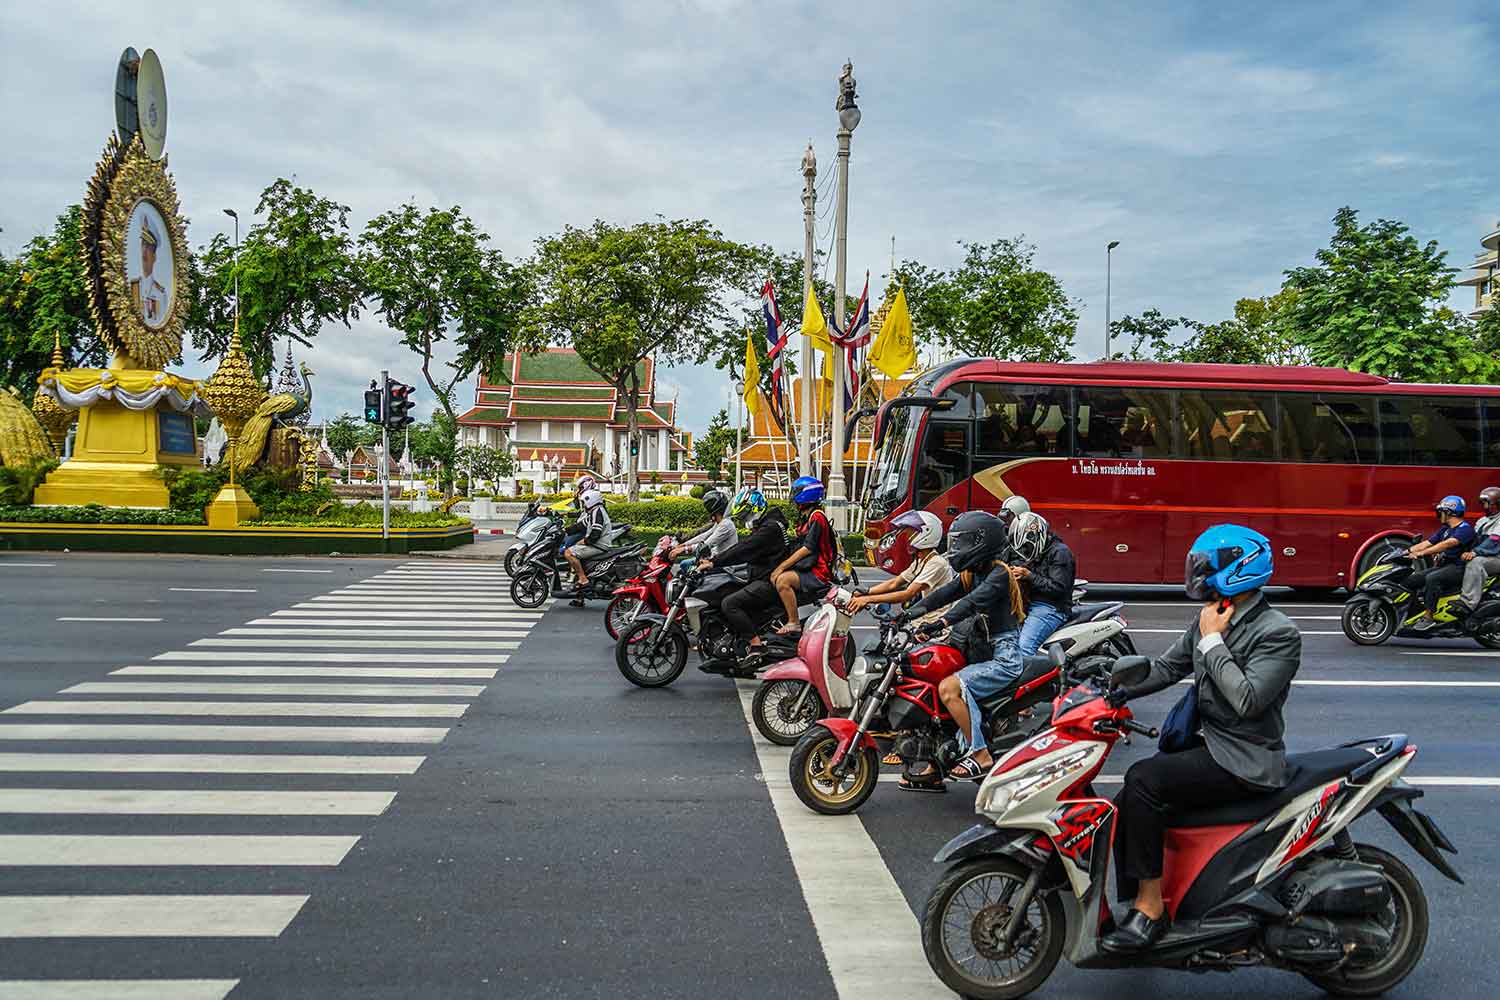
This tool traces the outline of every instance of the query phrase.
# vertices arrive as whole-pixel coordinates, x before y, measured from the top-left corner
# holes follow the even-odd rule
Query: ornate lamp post
[[[68,430],[78,416],[78,411],[67,409],[50,392],[37,391],[31,408],[37,419],[50,438],[59,459],[63,458]],[[54,346],[50,368],[54,374],[61,372],[64,362],[60,345],[60,335],[55,333]]]
[[[836,103],[840,126],[837,135],[838,198],[836,213],[835,303],[836,324],[840,330],[846,330],[846,303],[848,175],[852,133],[861,120],[861,113],[856,103],[856,85],[851,62],[846,62],[839,80],[839,94]],[[829,506],[836,526],[842,530],[848,529],[847,494],[844,470],[844,427],[845,419],[844,396],[846,369],[844,358],[847,348],[839,346],[835,353],[831,410],[831,471],[828,487]]]
[[[228,438],[226,453],[229,457],[229,480],[206,510],[209,527],[235,527],[242,521],[259,517],[259,510],[243,488],[235,484],[233,455],[234,445],[246,421],[253,415],[265,397],[265,390],[242,351],[239,329],[238,293],[236,276],[236,310],[232,337],[229,348],[217,369],[203,388],[202,396],[223,424]],[[236,217],[235,264],[237,269],[238,220],[233,211],[226,209],[226,214]]]

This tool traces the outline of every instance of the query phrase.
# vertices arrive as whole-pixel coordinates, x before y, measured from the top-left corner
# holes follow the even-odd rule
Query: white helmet
[[[926,511],[907,511],[893,521],[893,527],[910,529],[912,533],[908,544],[912,550],[932,550],[938,548],[943,536],[943,526],[941,520],[935,515]]]
[[[588,474],[584,474],[575,482],[575,494],[581,496],[587,492],[597,490],[597,482],[593,476]]]
[[[603,505],[605,501],[603,494],[599,490],[591,488],[583,493],[580,499],[582,505],[585,510],[591,510]]]
[[[1012,495],[1003,502],[999,517],[1009,526],[1019,515],[1031,512],[1030,504],[1025,498],[1019,495]]]
[[[1050,527],[1044,518],[1037,514],[1028,511],[1017,516],[1009,528],[1009,537],[1012,550],[1017,560],[1022,563],[1031,563],[1044,553],[1050,543]]]

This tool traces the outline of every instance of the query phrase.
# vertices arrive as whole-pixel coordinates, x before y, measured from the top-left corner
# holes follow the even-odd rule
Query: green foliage
[[[350,506],[340,505],[321,514],[283,511],[270,513],[263,510],[261,519],[250,523],[260,526],[290,527],[299,526],[356,527],[379,527],[382,523],[382,511],[380,506],[367,503],[360,503]],[[467,523],[466,519],[435,511],[423,513],[394,508],[390,511],[392,527],[436,527],[457,525]]]
[[[32,398],[39,373],[50,364],[55,335],[61,342],[67,367],[102,366],[107,362],[107,350],[97,336],[90,314],[80,243],[81,208],[74,204],[58,217],[50,234],[37,235],[14,260],[0,256],[0,388],[13,385],[27,402]]]
[[[701,499],[680,497],[660,497],[647,501],[611,501],[606,506],[613,523],[629,523],[635,526],[667,530],[686,530],[699,527],[709,519]],[[795,506],[788,501],[772,500],[768,504],[782,509],[789,525],[795,525],[797,517]]]
[[[1284,328],[1284,318],[1296,299],[1296,292],[1286,289],[1273,296],[1258,299],[1244,298],[1236,302],[1234,318],[1216,323],[1204,323],[1184,317],[1172,320],[1153,308],[1137,316],[1127,316],[1111,323],[1112,337],[1120,344],[1130,343],[1129,352],[1112,352],[1116,358],[1178,362],[1290,365],[1310,363],[1306,350],[1296,343]],[[1188,335],[1184,342],[1173,341],[1173,334],[1179,328]]]
[[[352,453],[360,443],[360,432],[364,423],[346,411],[327,423],[326,436],[329,449],[341,463],[347,464]]]
[[[257,467],[240,478],[240,482],[261,511],[262,517],[313,515],[324,503],[336,500],[330,484],[324,481],[312,490],[301,490],[301,469]],[[168,490],[170,507],[183,512],[197,512],[199,521],[203,520],[203,512],[227,481],[227,469],[221,466],[208,468],[168,466],[160,470]]]
[[[701,500],[707,491],[708,487],[703,484],[698,484],[691,487],[689,492],[690,498]]]
[[[915,330],[936,339],[957,354],[1000,358],[1012,361],[1058,362],[1070,359],[1078,318],[1076,302],[1069,300],[1056,276],[1032,267],[1037,248],[1019,236],[986,244],[960,242],[965,251],[965,261],[952,272],[934,270],[912,261],[903,262],[893,277],[905,288]]]
[[[711,420],[704,434],[695,439],[693,443],[693,461],[696,466],[708,473],[710,477],[716,480],[721,477],[723,463],[734,447],[735,435],[730,425],[727,410],[721,409]]]
[[[458,449],[455,459],[455,464],[469,472],[474,477],[490,481],[511,476],[515,469],[515,460],[508,449],[489,445],[474,445]]]
[[[0,506],[8,507],[29,505],[32,501],[35,488],[42,483],[50,472],[58,467],[59,463],[56,459],[39,459],[27,464],[18,466],[0,466]]]
[[[0,522],[49,523],[90,523],[165,525],[203,524],[202,512],[172,509],[115,508],[92,504],[83,506],[13,507],[0,507]]]

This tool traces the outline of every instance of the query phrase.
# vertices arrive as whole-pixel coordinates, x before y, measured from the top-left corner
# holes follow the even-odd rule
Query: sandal
[[[943,780],[934,773],[909,778],[903,776],[898,782],[898,788],[904,791],[934,793],[946,793],[947,787]]]
[[[948,772],[948,776],[951,780],[960,781],[958,780],[982,781],[988,774],[993,765],[979,765],[973,756],[967,756]]]
[[[892,751],[886,754],[882,759],[881,764],[887,766],[901,766],[904,762],[899,753]]]

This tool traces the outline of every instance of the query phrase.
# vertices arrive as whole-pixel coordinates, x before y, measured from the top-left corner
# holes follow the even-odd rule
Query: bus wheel
[[[1365,646],[1373,646],[1385,643],[1396,633],[1399,623],[1397,611],[1387,600],[1350,599],[1344,607],[1341,622],[1344,633],[1354,643]]]
[[[1406,549],[1415,543],[1415,539],[1402,536],[1389,536],[1373,544],[1361,555],[1355,568],[1355,577],[1348,586],[1351,591],[1370,569],[1388,560],[1392,552]]]

